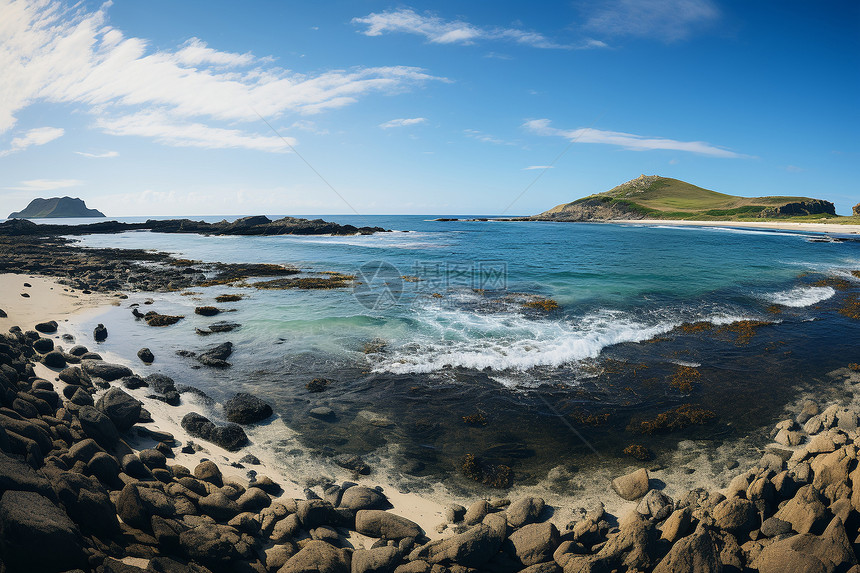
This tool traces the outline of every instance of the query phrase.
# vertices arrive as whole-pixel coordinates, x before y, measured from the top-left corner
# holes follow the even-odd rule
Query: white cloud
[[[383,123],[378,126],[383,129],[387,129],[397,127],[404,127],[424,123],[427,121],[426,118],[420,117],[415,118],[403,118],[393,119]]]
[[[43,145],[64,135],[65,131],[61,128],[47,127],[42,127],[29,130],[23,135],[12,139],[9,149],[0,151],[0,157],[6,156],[26,149],[29,147]]]
[[[550,119],[538,119],[525,122],[523,127],[535,134],[546,136],[559,136],[580,143],[590,143],[614,145],[630,150],[672,150],[689,152],[708,156],[732,158],[748,157],[729,150],[717,147],[701,141],[681,141],[657,137],[649,137],[626,133],[585,128],[566,130],[550,127]]]
[[[127,115],[112,119],[99,119],[96,125],[106,133],[113,135],[150,137],[165,145],[187,147],[196,147],[212,149],[241,148],[272,152],[286,151],[288,147],[284,140],[277,136],[260,135],[244,133],[238,130],[210,127],[201,123],[176,123],[164,113],[155,111]],[[286,142],[293,146],[297,144],[295,138],[285,137]]]
[[[470,129],[465,129],[464,132],[467,137],[475,139],[482,142],[503,145],[516,145],[514,142],[508,141],[482,132],[478,130]]]
[[[21,181],[20,186],[6,187],[5,189],[17,191],[34,191],[39,192],[78,186],[82,185],[84,181],[73,179],[50,180],[46,179],[38,179],[32,180]]]
[[[604,35],[642,37],[670,42],[686,38],[697,28],[713,23],[720,18],[720,11],[712,0],[610,0],[589,11],[585,25],[585,29]]]
[[[524,170],[543,170],[555,168],[553,166],[549,165],[536,165],[534,166],[529,166],[523,169]]]
[[[86,152],[76,151],[75,153],[82,156],[89,158],[111,158],[116,157],[120,154],[116,151],[109,151],[101,153],[90,153]]]
[[[354,103],[358,98],[373,93],[394,93],[431,80],[447,80],[429,75],[420,68],[402,66],[338,69],[304,75],[272,66],[271,59],[216,50],[194,37],[175,51],[150,49],[145,39],[128,37],[108,24],[109,1],[95,12],[88,12],[79,4],[70,9],[48,0],[23,1],[0,0],[0,70],[4,70],[0,84],[0,134],[14,126],[19,111],[36,102],[68,103],[82,105],[97,117],[96,125],[117,134],[127,130],[117,129],[117,123],[134,124],[142,116],[158,115],[160,129],[130,131],[138,136],[150,131],[150,136],[173,145],[201,145],[200,134],[207,138],[213,135],[219,146],[277,150],[257,114],[272,120],[287,114],[312,114]],[[267,136],[244,132],[231,124],[227,130],[217,122],[246,122]],[[217,131],[203,134],[203,127]]]
[[[570,49],[573,47],[555,43],[541,34],[518,29],[497,27],[489,28],[479,27],[460,20],[447,21],[437,16],[429,14],[420,14],[409,8],[378,13],[372,13],[365,17],[352,19],[352,24],[363,24],[368,26],[362,33],[368,36],[379,36],[387,32],[404,32],[423,36],[433,43],[469,45],[484,40],[506,41],[538,48]]]

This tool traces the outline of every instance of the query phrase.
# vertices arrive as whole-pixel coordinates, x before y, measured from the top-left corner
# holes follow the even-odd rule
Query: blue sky
[[[21,209],[34,197],[77,195],[111,216],[254,214],[530,214],[613,186],[644,173],[679,178],[710,189],[738,195],[802,195],[830,199],[844,215],[860,200],[860,111],[860,5],[855,1],[608,0],[597,2],[266,2],[164,1],[101,3],[24,2],[0,0],[0,197],[5,212]]]

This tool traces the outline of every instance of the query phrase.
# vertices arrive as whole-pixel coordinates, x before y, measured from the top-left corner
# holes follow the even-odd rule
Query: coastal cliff
[[[27,207],[23,210],[18,212],[14,212],[9,215],[8,219],[21,218],[73,218],[96,217],[106,217],[103,213],[95,209],[87,208],[85,202],[78,198],[67,197],[57,197],[45,199],[41,198],[33,199]]]
[[[796,216],[819,215],[826,217],[836,217],[835,208],[831,202],[815,198],[774,196],[749,198],[720,193],[702,188],[680,180],[653,175],[641,175],[608,191],[588,196],[569,203],[562,204],[527,219],[547,221],[584,221],[661,219],[722,220],[779,218]]]

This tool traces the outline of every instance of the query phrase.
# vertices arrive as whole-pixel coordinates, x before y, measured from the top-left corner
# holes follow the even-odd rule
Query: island
[[[26,219],[39,218],[75,218],[98,217],[105,217],[105,214],[95,209],[88,208],[83,200],[66,196],[67,197],[55,197],[46,199],[40,198],[33,199],[24,210],[17,212],[12,212],[8,217],[9,219],[22,218]]]

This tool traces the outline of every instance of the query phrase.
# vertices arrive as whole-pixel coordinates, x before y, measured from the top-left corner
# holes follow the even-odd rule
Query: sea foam
[[[795,308],[801,308],[810,306],[828,299],[835,295],[835,290],[831,287],[826,286],[822,287],[796,287],[788,290],[770,294],[766,297],[769,301],[783,306]]]

